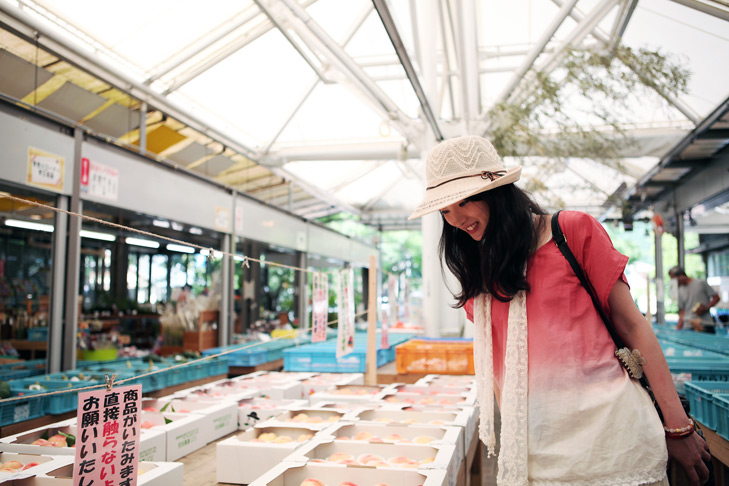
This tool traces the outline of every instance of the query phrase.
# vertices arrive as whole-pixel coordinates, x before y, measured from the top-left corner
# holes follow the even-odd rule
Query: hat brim
[[[420,217],[448,206],[454,203],[479,193],[483,192],[508,184],[515,182],[520,178],[522,166],[507,169],[506,174],[492,181],[487,179],[485,180],[480,177],[476,177],[464,179],[458,179],[426,191],[425,197],[408,218],[410,220]]]

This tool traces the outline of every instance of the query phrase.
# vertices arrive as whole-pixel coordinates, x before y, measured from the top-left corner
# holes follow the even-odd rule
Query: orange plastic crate
[[[398,373],[424,373],[447,374],[475,374],[473,358],[473,341],[467,342],[412,340],[396,347],[396,365]]]

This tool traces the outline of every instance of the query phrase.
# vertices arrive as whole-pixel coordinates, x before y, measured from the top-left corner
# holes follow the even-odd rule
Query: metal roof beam
[[[725,8],[716,7],[705,2],[694,0],[671,0],[677,3],[686,6],[725,21],[729,21],[729,10]],[[716,4],[721,5],[719,2],[712,2]]]
[[[389,9],[385,0],[372,0],[374,4],[378,14],[396,52],[403,68],[419,102],[424,115],[430,126],[437,141],[442,141],[444,138],[423,88],[398,31]]]
[[[359,93],[363,94],[376,110],[380,111],[382,116],[398,127],[398,129],[410,139],[416,140],[420,132],[415,121],[409,118],[363,70],[327,33],[295,0],[280,0],[289,10],[283,10],[288,24],[313,52],[321,54],[331,65],[336,67],[338,72],[357,87]],[[260,0],[269,3],[273,0]]]
[[[272,167],[280,166],[288,162],[297,161],[362,160],[372,160],[395,159],[399,160],[412,159],[420,159],[419,150],[410,150],[410,146],[405,147],[405,141],[395,141],[391,142],[357,143],[344,145],[339,144],[291,147],[283,148],[270,152],[260,159],[260,164]]]

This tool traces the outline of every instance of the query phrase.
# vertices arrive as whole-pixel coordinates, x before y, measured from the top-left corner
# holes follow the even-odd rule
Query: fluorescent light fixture
[[[203,233],[203,232],[200,228],[194,227],[190,227],[189,232],[192,234],[198,235],[202,235]]]
[[[154,219],[152,223],[153,223],[154,226],[164,228],[170,228],[170,223],[167,221]]]
[[[152,248],[159,248],[159,243],[155,241],[149,240],[130,237],[125,238],[127,244],[132,245],[145,247]]]
[[[116,236],[111,234],[91,231],[87,230],[80,230],[80,236],[86,238],[95,239],[105,241],[109,241],[111,242],[116,240]]]
[[[201,255],[206,257],[210,255],[210,251],[207,249],[203,249],[199,251],[200,255]]]
[[[178,231],[182,231],[184,228],[184,226],[175,222],[171,222],[171,226],[173,230]]]
[[[11,219],[8,219],[4,222],[7,226],[25,229],[47,232],[54,232],[54,226],[46,224],[38,223],[27,221]]]
[[[165,249],[172,251],[191,254],[195,252],[195,248],[188,246],[181,245],[175,244],[167,244]]]
[[[236,255],[234,257],[234,261],[241,262],[245,260],[246,259],[242,256]]]

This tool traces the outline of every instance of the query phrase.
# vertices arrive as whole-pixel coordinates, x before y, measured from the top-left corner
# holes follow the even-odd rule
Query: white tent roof
[[[616,108],[624,127],[638,142],[624,153],[623,170],[617,171],[593,160],[569,157],[558,170],[543,174],[539,159],[525,167],[525,177],[540,178],[548,190],[538,196],[549,206],[585,209],[596,215],[604,214],[603,202],[618,189],[631,186],[728,95],[729,13],[726,2],[689,0],[460,0],[407,1],[331,0],[215,0],[206,3],[193,0],[22,0],[0,0],[1,12],[53,33],[72,52],[93,59],[82,68],[123,91],[107,73],[121,73],[136,86],[154,95],[151,108],[173,115],[172,106],[186,117],[171,128],[183,138],[157,154],[310,219],[345,209],[384,229],[405,227],[407,215],[422,197],[423,153],[439,138],[482,132],[489,126],[488,109],[515,91],[529,91],[524,75],[534,68],[545,69],[566,42],[573,46],[607,46],[622,33],[623,45],[654,50],[674,57],[691,72],[687,95],[667,99],[657,95],[642,96],[624,109]],[[401,61],[405,53],[428,103],[422,105]],[[569,107],[591,125],[590,106],[582,101]],[[34,63],[32,50],[3,48]],[[395,28],[405,48],[397,52],[390,37]],[[81,118],[89,126],[104,109]],[[388,31],[381,15],[389,11],[393,21]],[[210,138],[190,135],[190,128]],[[119,138],[135,142],[129,132]]]

